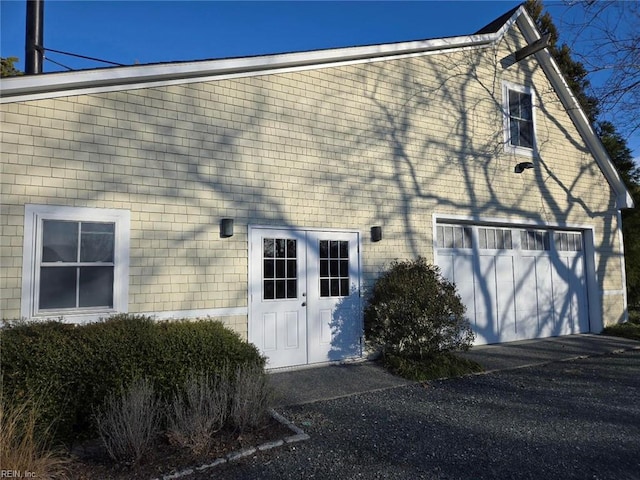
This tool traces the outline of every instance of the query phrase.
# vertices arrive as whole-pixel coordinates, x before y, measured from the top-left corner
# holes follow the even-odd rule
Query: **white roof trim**
[[[616,193],[616,205],[617,209],[626,208],[634,208],[634,203],[631,195],[607,153],[599,138],[593,129],[586,115],[565,79],[559,67],[548,50],[544,49],[534,54],[542,67],[563,104],[567,113],[571,118],[586,144],[589,150],[594,156],[601,170]],[[518,11],[518,24],[525,38],[529,44],[539,39],[540,35],[530,16],[522,6]]]
[[[330,64],[341,64],[359,62],[365,60],[385,59],[413,54],[424,54],[462,48],[477,47],[490,44],[498,39],[499,34],[489,34],[453,37],[449,38],[355,47],[239,58],[120,67],[90,70],[4,78],[0,88],[0,103],[9,103],[37,98],[47,98],[65,95],[73,95],[84,89],[101,89],[116,90],[134,88],[138,85],[148,86],[154,84],[209,80],[221,77],[268,74],[301,67],[318,68]]]

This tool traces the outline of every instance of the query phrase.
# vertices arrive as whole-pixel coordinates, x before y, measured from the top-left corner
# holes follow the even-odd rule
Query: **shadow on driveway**
[[[620,480],[640,478],[640,350],[628,350],[617,354],[596,352],[593,357],[549,362],[526,368],[514,368],[488,374],[396,387],[279,409],[281,413],[301,426],[312,437],[309,441],[258,454],[197,478],[282,480],[307,478],[324,479],[538,479],[553,480],[579,479]],[[570,341],[565,349],[574,356]]]

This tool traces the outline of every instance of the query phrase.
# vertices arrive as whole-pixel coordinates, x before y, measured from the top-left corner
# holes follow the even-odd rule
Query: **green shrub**
[[[108,395],[126,389],[137,379],[149,377],[162,400],[169,400],[192,372],[214,372],[227,363],[233,366],[245,363],[264,368],[265,360],[254,346],[244,341],[220,322],[208,320],[155,322],[149,317],[121,314],[101,322],[77,326],[56,322],[13,322],[0,329],[2,381],[6,399],[17,404],[26,395],[47,391],[46,403],[42,408],[44,423],[55,425],[58,439],[67,441],[93,433],[92,412],[103,405]]]
[[[427,264],[425,259],[421,257],[413,261],[394,261],[390,268],[379,277],[374,286],[364,313],[366,338],[373,346],[380,349],[384,355],[398,355],[409,358],[422,359],[439,353],[459,350],[467,350],[473,343],[474,335],[464,314],[465,308],[456,292],[455,286],[441,277],[438,268]]]

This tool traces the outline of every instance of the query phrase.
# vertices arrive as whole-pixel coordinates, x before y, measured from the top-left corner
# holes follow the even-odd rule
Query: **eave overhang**
[[[0,103],[6,103],[74,95],[90,92],[100,92],[158,86],[273,73],[381,60],[397,57],[426,54],[456,49],[482,47],[495,42],[501,35],[496,33],[357,47],[353,47],[238,58],[130,66],[5,78],[0,84]]]

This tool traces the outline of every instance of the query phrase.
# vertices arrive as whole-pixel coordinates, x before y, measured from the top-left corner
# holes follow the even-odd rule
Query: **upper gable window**
[[[506,145],[506,149],[511,152],[526,155],[532,155],[535,145],[535,124],[534,111],[535,99],[531,88],[504,82],[504,87],[505,135]]]

